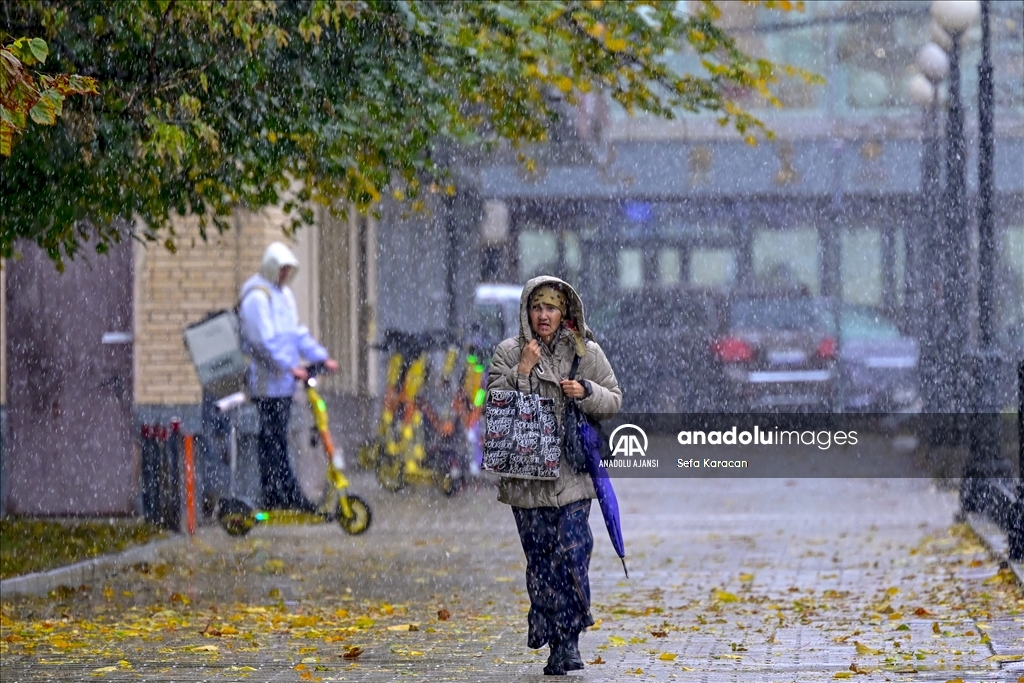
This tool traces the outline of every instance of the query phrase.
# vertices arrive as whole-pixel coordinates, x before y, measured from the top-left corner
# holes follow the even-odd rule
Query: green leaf
[[[49,53],[47,44],[42,38],[33,38],[29,43],[29,49],[36,60],[40,63],[45,63]]]
[[[56,117],[61,114],[64,97],[55,89],[45,90],[41,95],[39,99],[31,109],[29,113],[31,119],[36,123],[42,125],[54,125],[56,122]]]

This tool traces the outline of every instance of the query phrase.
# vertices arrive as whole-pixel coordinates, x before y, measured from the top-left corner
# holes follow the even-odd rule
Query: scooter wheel
[[[218,521],[228,534],[234,536],[244,536],[250,532],[255,523],[254,509],[247,502],[237,499],[225,499],[220,502],[218,513]]]
[[[372,520],[372,515],[369,505],[363,500],[357,496],[353,495],[347,495],[351,515],[346,516],[339,503],[338,514],[338,520],[341,527],[350,535],[358,535],[366,531],[369,527]]]

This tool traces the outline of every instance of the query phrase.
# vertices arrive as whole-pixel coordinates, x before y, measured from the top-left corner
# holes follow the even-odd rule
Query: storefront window
[[[754,279],[764,286],[789,287],[803,287],[810,294],[818,294],[820,290],[820,264],[817,229],[809,227],[789,230],[774,230],[762,229],[755,233],[753,248]]]

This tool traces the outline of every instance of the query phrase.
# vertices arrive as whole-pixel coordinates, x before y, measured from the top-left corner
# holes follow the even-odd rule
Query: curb
[[[967,517],[967,523],[989,552],[993,556],[1002,564],[1007,565],[1015,575],[1020,585],[1024,587],[1024,563],[1009,560],[1009,545],[1007,536],[998,525],[978,513],[969,513]]]
[[[186,534],[173,534],[168,538],[156,540],[142,546],[133,547],[121,552],[104,555],[70,565],[43,572],[32,573],[0,580],[0,592],[4,599],[15,596],[44,596],[62,586],[76,587],[84,584],[98,582],[126,566],[142,562],[155,562],[164,550],[183,542],[188,538]]]

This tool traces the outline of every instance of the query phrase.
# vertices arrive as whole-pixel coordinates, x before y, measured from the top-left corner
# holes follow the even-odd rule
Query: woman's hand
[[[586,391],[583,385],[575,380],[565,379],[560,381],[560,385],[566,398],[581,399],[586,396]]]
[[[518,372],[522,375],[529,375],[532,370],[540,360],[541,356],[540,344],[536,339],[532,339],[524,346],[518,367]]]

